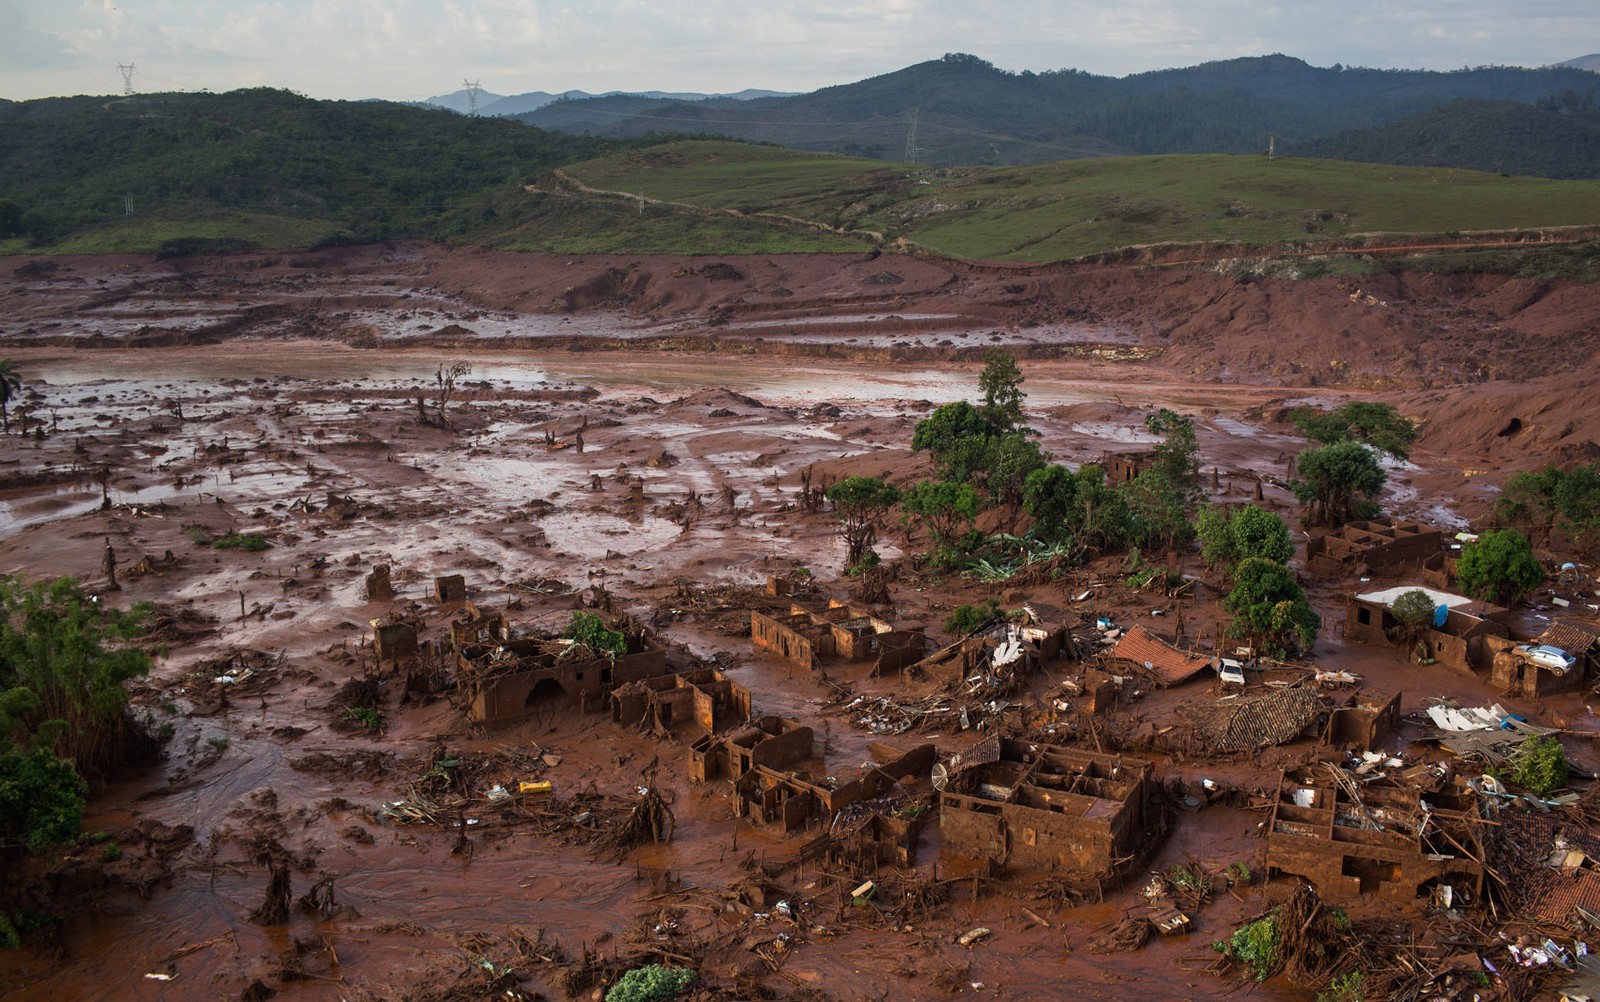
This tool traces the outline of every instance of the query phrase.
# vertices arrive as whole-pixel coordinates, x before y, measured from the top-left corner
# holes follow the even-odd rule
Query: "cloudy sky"
[[[456,90],[469,77],[491,92],[640,90],[731,91],[749,87],[801,91],[876,75],[954,51],[969,52],[1010,70],[1074,68],[1113,75],[1279,51],[1321,65],[1449,69],[1488,64],[1539,66],[1600,51],[1600,0],[864,0],[392,0],[0,0],[0,98],[119,93],[119,63],[135,64],[135,87],[143,91],[286,87],[315,97],[419,99]]]

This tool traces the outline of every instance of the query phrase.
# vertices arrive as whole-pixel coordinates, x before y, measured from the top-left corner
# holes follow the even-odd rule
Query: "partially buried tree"
[[[1382,489],[1386,481],[1386,475],[1373,450],[1359,442],[1347,440],[1300,453],[1297,462],[1300,478],[1290,484],[1296,495],[1308,507],[1307,522],[1311,524],[1341,525],[1355,518],[1369,515],[1377,508],[1371,501]]]
[[[1390,610],[1397,624],[1392,633],[1393,639],[1402,646],[1408,648],[1411,657],[1421,657],[1419,646],[1424,635],[1433,623],[1437,610],[1437,605],[1429,594],[1421,589],[1412,589],[1402,593],[1391,603]]]
[[[872,548],[876,541],[878,523],[901,498],[898,489],[879,478],[855,476],[840,481],[828,488],[827,495],[840,522],[847,549],[846,566],[853,569],[863,567],[863,562],[877,556]]]

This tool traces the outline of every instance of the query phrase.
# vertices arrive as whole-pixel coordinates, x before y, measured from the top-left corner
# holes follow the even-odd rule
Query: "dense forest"
[[[1275,136],[1280,150],[1306,148],[1326,138],[1321,154],[1388,162],[1417,163],[1416,145],[1447,151],[1429,135],[1444,128],[1467,139],[1458,162],[1431,153],[1427,163],[1569,177],[1600,177],[1600,160],[1592,156],[1592,131],[1576,121],[1546,121],[1595,107],[1600,77],[1577,68],[1484,67],[1448,72],[1315,67],[1284,55],[1244,58],[1111,79],[1072,70],[1012,73],[971,55],[954,54],[877,77],[796,96],[747,101],[678,102],[629,96],[555,102],[518,119],[540,127],[601,136],[631,136],[653,131],[679,130],[774,142],[791,148],[943,164],[1023,163],[1102,155],[1185,153],[1250,153],[1264,151]],[[1507,120],[1521,114],[1535,121],[1541,147],[1536,152],[1502,140]],[[1481,102],[1499,102],[1501,113],[1486,117],[1475,110]]]
[[[606,153],[634,143],[548,132],[503,119],[477,118],[386,103],[316,101],[282,90],[254,89],[220,94],[157,94],[124,98],[76,97],[0,104],[0,238],[22,234],[33,244],[46,243],[86,226],[128,213],[200,214],[219,207],[326,222],[330,241],[436,233],[438,222],[458,203],[478,203],[490,187],[519,185],[553,166]]]

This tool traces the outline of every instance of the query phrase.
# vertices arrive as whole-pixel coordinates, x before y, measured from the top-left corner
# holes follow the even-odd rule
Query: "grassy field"
[[[104,224],[79,231],[46,248],[30,248],[22,237],[0,241],[0,254],[76,254],[155,253],[166,240],[188,237],[240,238],[265,248],[305,248],[336,229],[330,221],[261,213],[242,213],[210,210],[200,214],[159,213],[109,217]]]
[[[779,213],[909,240],[936,252],[962,258],[1052,261],[1133,245],[1169,242],[1224,241],[1255,244],[1334,238],[1356,233],[1435,234],[1457,231],[1600,223],[1600,182],[1509,177],[1449,169],[1392,167],[1336,161],[1213,155],[1096,159],[1004,168],[926,168],[718,142],[683,142],[572,165],[566,172],[591,187],[704,206]]]

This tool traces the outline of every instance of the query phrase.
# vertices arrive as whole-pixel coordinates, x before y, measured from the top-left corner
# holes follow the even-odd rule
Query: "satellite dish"
[[[932,768],[931,779],[932,785],[936,791],[943,792],[947,786],[949,775],[949,771],[944,762],[936,762]]]

